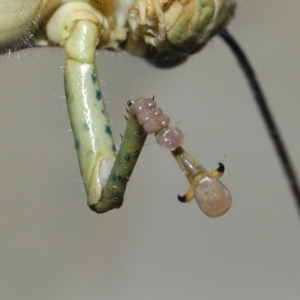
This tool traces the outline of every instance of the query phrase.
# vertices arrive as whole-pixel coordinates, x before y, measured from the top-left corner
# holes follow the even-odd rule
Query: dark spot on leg
[[[140,149],[136,150],[133,154],[133,157],[137,159],[139,157],[141,150],[142,149]]]
[[[129,162],[131,158],[131,156],[132,155],[128,154],[127,155],[126,154],[124,158],[126,162]]]
[[[112,175],[112,179],[115,183],[116,181],[120,182],[124,182],[124,179],[127,179],[125,178],[121,175],[119,175],[115,173]],[[127,183],[127,180],[126,181]]]
[[[76,139],[75,140],[75,149],[78,150],[79,150],[80,146],[80,142]]]
[[[83,129],[89,131],[87,130],[91,130],[90,129],[89,125],[85,122],[83,124]]]
[[[97,100],[99,101],[99,99],[100,101],[102,96],[100,90],[97,90],[95,95]]]
[[[97,75],[95,71],[93,74],[92,72],[91,78],[93,83],[95,84],[97,80]]]
[[[111,131],[110,127],[107,125],[105,125],[105,132],[110,135],[112,134]]]
[[[116,174],[113,174],[112,177],[112,181],[116,181],[117,179],[117,178]]]

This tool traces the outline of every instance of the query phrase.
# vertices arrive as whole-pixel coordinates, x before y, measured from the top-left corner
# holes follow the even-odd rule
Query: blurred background
[[[252,299],[299,299],[300,259],[300,221],[288,185],[242,73],[226,45],[217,36],[202,52],[192,57],[182,66],[169,70],[159,70],[126,53],[98,52],[97,62],[116,143],[120,143],[119,135],[125,129],[125,104],[128,99],[155,95],[159,104],[185,134],[185,146],[207,169],[215,169],[219,161],[225,163],[226,171],[223,181],[232,193],[233,203],[231,210],[221,218],[211,220],[201,212],[196,203],[182,204],[177,201],[177,194],[185,194],[188,184],[169,152],[159,147],[152,136],[149,137],[128,187],[122,208],[100,216],[89,210],[79,170],[65,102],[63,79],[64,51],[58,48],[30,49],[0,57],[0,133],[2,140],[0,150],[0,283],[1,299],[86,300],[107,299],[111,300]],[[299,20],[300,2],[293,0],[253,0],[239,2],[235,17],[228,28],[247,53],[255,68],[290,152],[296,171],[300,172],[299,114],[300,110],[300,61]]]

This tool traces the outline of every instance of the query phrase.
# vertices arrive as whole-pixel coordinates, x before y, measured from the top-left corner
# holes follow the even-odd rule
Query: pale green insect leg
[[[101,193],[105,185],[115,159],[115,148],[107,115],[104,101],[97,75],[94,61],[95,49],[99,32],[99,28],[92,22],[82,20],[77,22],[69,36],[65,46],[67,54],[67,61],[65,69],[65,85],[69,115],[73,131],[78,159],[86,190],[88,197],[88,204],[93,205],[97,203],[101,197]]]
[[[65,69],[65,85],[67,100],[69,114],[74,136],[78,159],[88,198],[88,204],[91,209],[99,213],[103,213],[115,208],[119,208],[122,204],[126,185],[133,170],[147,135],[130,111],[125,132],[120,149],[116,159],[116,151],[107,115],[104,101],[96,71],[94,62],[95,50],[98,34],[98,28],[94,23],[82,20],[77,22],[69,36],[65,46],[68,58]]]

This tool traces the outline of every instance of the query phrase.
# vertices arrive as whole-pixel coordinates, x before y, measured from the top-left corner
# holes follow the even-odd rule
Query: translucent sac
[[[143,123],[143,127],[146,133],[151,134],[153,134],[157,132],[160,128],[160,126],[158,126],[156,121],[155,119],[151,119],[148,121],[144,124]]]
[[[154,99],[148,98],[144,98],[143,101],[144,104],[147,109],[152,109],[156,107],[157,105],[156,101]]]
[[[152,118],[151,111],[147,109],[145,109],[143,110],[136,115],[138,121],[140,125],[144,125],[146,123]]]
[[[157,125],[162,128],[162,127],[166,127],[165,128],[169,126],[170,120],[170,118],[166,115],[163,114],[159,116],[156,119]]]
[[[138,116],[143,110],[147,109],[145,105],[143,100],[138,100],[134,102],[133,102],[130,108],[135,115]]]
[[[162,131],[157,133],[156,137],[158,144],[162,146],[171,151],[175,150],[175,149],[183,144],[184,138],[183,134],[179,128],[177,127],[171,127]]]
[[[194,191],[195,195],[194,195],[197,202],[202,211],[209,217],[217,217],[221,216],[227,212],[231,206],[232,200],[231,196],[229,192],[225,186],[219,180],[207,177],[203,178],[196,186]]]
[[[161,108],[159,107],[154,107],[156,108],[152,108],[151,111],[153,116],[156,117],[157,117],[163,114],[163,112]]]

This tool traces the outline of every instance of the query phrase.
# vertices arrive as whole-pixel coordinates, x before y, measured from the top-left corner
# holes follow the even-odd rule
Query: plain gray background
[[[0,183],[0,298],[4,300],[52,300],[141,299],[145,300],[250,299],[300,299],[300,224],[293,200],[280,166],[246,83],[231,53],[219,38],[215,38],[203,51],[178,68],[170,70],[157,70],[140,59],[127,54],[102,51],[98,54],[97,63],[117,144],[125,127],[124,114],[125,103],[129,99],[154,95],[166,112],[185,134],[185,146],[207,169],[215,169],[219,160],[226,165],[226,173],[223,180],[233,195],[233,205],[228,214],[218,219],[209,219],[199,209],[196,203],[184,204],[177,202],[176,196],[185,192],[189,186],[168,151],[158,147],[153,137],[149,137],[128,187],[123,208],[99,216],[86,207],[86,197],[80,175],[65,103],[63,83],[63,68],[65,55],[62,49],[32,49],[2,56],[0,60],[0,134],[1,138],[0,157],[1,178]],[[300,2],[296,0],[249,0],[240,2],[235,17],[229,28],[248,54],[260,78],[293,159],[296,169],[300,171],[299,113],[300,109],[300,59],[299,22]]]

